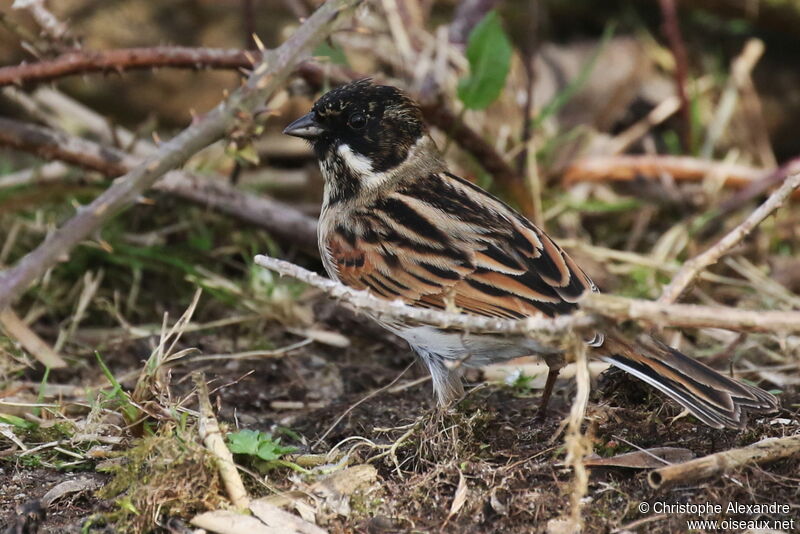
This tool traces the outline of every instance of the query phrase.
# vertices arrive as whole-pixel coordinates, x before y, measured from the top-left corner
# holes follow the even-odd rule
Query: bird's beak
[[[299,118],[287,126],[282,132],[285,134],[310,140],[314,139],[325,131],[323,127],[315,120],[313,111]]]

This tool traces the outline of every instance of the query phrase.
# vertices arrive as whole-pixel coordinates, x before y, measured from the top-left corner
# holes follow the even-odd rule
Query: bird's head
[[[354,82],[334,89],[325,94],[315,103],[311,112],[293,122],[285,128],[284,133],[308,140],[313,146],[328,185],[336,197],[352,196],[357,193],[389,182],[406,167],[416,168],[429,166],[426,161],[431,160],[438,165],[440,158],[424,124],[420,110],[416,103],[397,87],[376,85],[367,79]]]

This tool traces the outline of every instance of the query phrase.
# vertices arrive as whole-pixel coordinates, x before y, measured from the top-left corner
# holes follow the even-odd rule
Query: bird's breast
[[[333,231],[336,225],[336,215],[324,205],[320,216],[317,228],[318,248],[323,265],[329,277],[335,280],[339,281],[339,273],[338,268],[334,260],[332,246],[332,239]]]

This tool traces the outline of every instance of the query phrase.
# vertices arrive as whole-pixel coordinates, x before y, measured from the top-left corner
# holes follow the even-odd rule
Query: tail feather
[[[446,406],[463,395],[464,391],[460,368],[449,368],[445,358],[422,347],[413,344],[412,347],[423,362],[427,366],[431,376],[433,387],[439,406]]]
[[[706,424],[715,428],[742,428],[745,424],[745,412],[766,413],[777,411],[779,403],[775,396],[759,388],[745,384],[725,376],[705,365],[654,339],[646,345],[639,343],[633,344],[626,341],[619,335],[611,332],[602,347],[596,349],[600,358],[630,373],[666,394]]]

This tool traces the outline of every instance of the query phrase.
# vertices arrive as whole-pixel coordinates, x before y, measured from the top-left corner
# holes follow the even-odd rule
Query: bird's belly
[[[385,327],[407,341],[414,350],[438,355],[449,360],[462,360],[465,366],[478,367],[523,356],[552,354],[559,353],[557,349],[543,345],[535,340],[524,336],[519,336],[484,334],[472,334],[451,330],[445,330],[430,326],[416,326],[410,327],[384,324]]]

